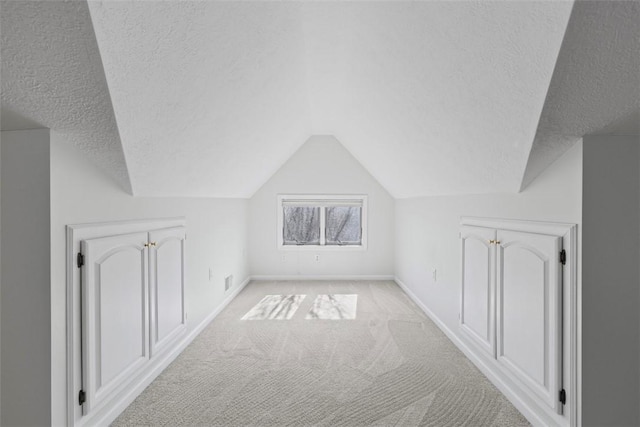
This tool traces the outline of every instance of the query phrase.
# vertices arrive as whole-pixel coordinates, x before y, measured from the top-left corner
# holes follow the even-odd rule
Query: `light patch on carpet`
[[[242,318],[242,320],[287,320],[291,319],[304,299],[306,295],[267,295],[255,306],[246,314]]]
[[[351,319],[351,320],[356,318],[357,305],[357,295],[353,294],[330,294],[326,295],[318,295],[314,301],[313,305],[304,319],[338,320]]]

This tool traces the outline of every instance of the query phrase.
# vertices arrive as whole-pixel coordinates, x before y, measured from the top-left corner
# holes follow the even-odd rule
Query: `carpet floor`
[[[265,282],[251,282],[153,383],[114,421],[113,426],[424,426],[529,426],[528,422],[423,313],[394,282],[343,281],[309,282]],[[307,315],[313,308],[318,295],[357,295],[356,319],[324,320]],[[293,313],[285,318],[241,320],[268,295],[305,295]],[[327,297],[321,297],[315,305],[328,301]]]

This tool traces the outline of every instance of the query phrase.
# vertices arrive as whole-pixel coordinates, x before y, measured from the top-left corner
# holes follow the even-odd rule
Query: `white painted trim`
[[[578,225],[572,227],[565,238],[569,237],[570,245],[567,256],[571,266],[565,273],[567,276],[563,277],[570,286],[569,295],[570,299],[569,304],[572,315],[569,320],[570,342],[570,360],[574,363],[574,367],[570,371],[570,383],[575,394],[574,398],[575,402],[570,407],[569,417],[572,427],[582,426],[582,287],[578,280]]]
[[[186,226],[186,218],[182,217],[116,221],[110,222],[75,224],[66,226],[66,306],[65,310],[66,316],[66,357],[67,379],[66,402],[67,425],[75,425],[75,411],[77,407],[77,394],[79,389],[76,384],[77,379],[75,368],[78,364],[76,352],[76,343],[73,338],[79,333],[74,316],[75,312],[74,307],[78,307],[79,299],[80,269],[77,268],[75,255],[80,251],[80,240],[112,235],[139,232],[182,226]]]
[[[368,246],[368,195],[360,194],[340,194],[336,195],[326,194],[278,194],[276,206],[277,210],[276,215],[277,220],[276,237],[276,243],[278,250],[303,252],[310,251],[333,251],[337,252],[352,251],[366,251]],[[362,233],[360,245],[348,245],[342,246],[325,244],[325,216],[324,209],[320,209],[321,214],[320,223],[320,245],[302,245],[298,246],[288,245],[284,245],[283,238],[283,211],[282,206],[284,201],[289,199],[296,200],[324,201],[329,202],[343,200],[362,200],[361,221],[361,225]],[[323,206],[320,202],[319,206]]]
[[[177,358],[180,354],[222,311],[244,288],[251,280],[250,275],[231,293],[227,296],[224,301],[196,327],[171,351],[161,357],[152,370],[145,374],[143,378],[132,388],[125,394],[121,395],[117,402],[110,405],[109,409],[95,414],[90,421],[91,425],[108,425],[112,423],[159,374],[172,362]],[[80,426],[85,425],[82,421],[76,425]]]
[[[569,369],[568,385],[564,385],[568,390],[567,400],[570,404],[564,408],[567,412],[570,427],[581,426],[582,406],[582,382],[581,378],[582,368],[582,293],[578,281],[578,228],[577,224],[536,221],[462,216],[460,220],[460,225],[544,234],[562,237],[563,241],[563,247],[567,253],[567,268],[563,268],[563,287],[569,286],[568,293],[569,301],[568,305],[569,311],[568,327],[569,335]]]
[[[495,301],[496,287],[495,289],[496,267],[495,263],[496,255],[496,246],[488,242],[496,239],[496,230],[474,227],[460,226],[460,233],[461,245],[460,245],[462,265],[465,265],[466,254],[465,249],[468,239],[475,239],[483,244],[488,250],[488,274],[487,278],[489,286],[489,299],[487,308],[487,312],[491,313],[495,311]],[[476,333],[477,332],[467,325],[465,309],[465,290],[466,286],[464,269],[461,269],[460,273],[461,286],[459,306],[459,316],[458,325],[461,331],[466,334],[477,347],[482,351],[487,352],[490,356],[495,357],[497,353],[497,343],[495,329],[495,318],[490,318],[487,336],[486,340]]]
[[[185,293],[186,287],[186,227],[177,227],[168,229],[149,231],[149,239],[157,244],[149,249],[149,291],[150,310],[149,315],[150,321],[150,354],[153,359],[160,353],[173,346],[187,331],[187,321]],[[180,288],[181,296],[181,322],[177,327],[161,340],[157,341],[158,328],[157,315],[158,314],[157,299],[158,293],[157,270],[158,251],[164,244],[171,240],[177,240],[180,246],[181,284]]]
[[[98,223],[86,223],[67,225],[67,230],[77,231],[87,229],[100,228],[101,230],[118,229],[125,229],[124,233],[134,232],[147,229],[152,226],[155,229],[169,228],[179,226],[184,226],[186,222],[186,217],[169,217],[167,218],[159,218],[151,219],[114,221]]]
[[[480,370],[534,426],[547,426],[551,425],[548,420],[541,418],[535,410],[528,405],[511,387],[498,376],[495,373],[483,359],[479,357],[477,352],[471,349],[452,331],[423,303],[418,298],[397,276],[394,280],[398,285],[409,297],[427,316],[449,338],[452,343],[458,347]]]
[[[289,245],[280,245],[277,250],[292,252],[362,252],[366,251],[367,247],[360,245],[342,245],[344,246],[336,245],[301,245],[297,246]]]
[[[572,224],[534,221],[493,218],[471,217],[464,216],[460,218],[460,225],[472,226],[512,231],[529,232],[533,233],[546,234],[562,237],[570,231],[571,227],[576,227]]]
[[[339,281],[343,280],[348,281],[362,280],[375,281],[385,281],[394,280],[396,276],[390,275],[251,275],[251,281],[304,281],[302,280],[315,281],[330,280]]]

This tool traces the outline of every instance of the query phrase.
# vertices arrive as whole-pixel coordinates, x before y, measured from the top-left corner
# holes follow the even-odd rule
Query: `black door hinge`
[[[77,264],[78,268],[81,268],[84,264],[84,255],[79,252],[77,255]]]
[[[560,253],[560,262],[562,265],[566,265],[566,251],[563,249]]]
[[[78,399],[79,405],[83,405],[86,401],[86,394],[84,390],[80,390],[78,397]]]
[[[563,405],[566,404],[566,393],[565,389],[561,389],[559,393],[559,400]]]

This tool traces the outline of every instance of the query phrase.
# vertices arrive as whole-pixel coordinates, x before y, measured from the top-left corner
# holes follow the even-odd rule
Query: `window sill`
[[[367,247],[363,245],[347,245],[343,246],[333,245],[323,245],[325,246],[317,245],[278,245],[278,249],[284,251],[292,251],[307,252],[311,251],[334,252],[351,252],[366,251]]]

